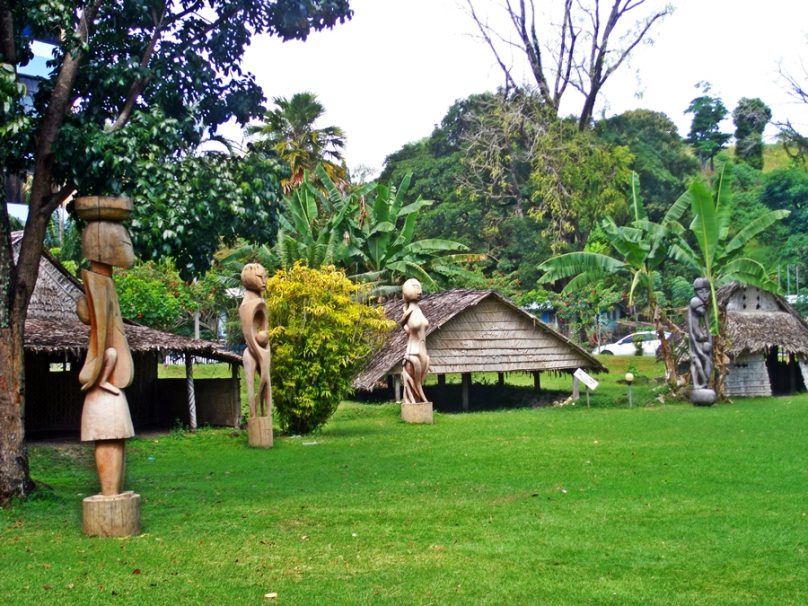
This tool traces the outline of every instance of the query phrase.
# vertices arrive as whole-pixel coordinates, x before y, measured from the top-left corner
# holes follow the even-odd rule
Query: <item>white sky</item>
[[[269,101],[276,96],[288,97],[303,90],[315,93],[327,111],[321,125],[339,125],[347,134],[346,158],[351,169],[363,165],[379,170],[386,156],[408,143],[429,135],[454,101],[475,93],[493,90],[503,82],[502,74],[485,44],[476,36],[476,27],[466,12],[465,2],[454,0],[353,0],[354,19],[331,30],[312,34],[306,42],[285,42],[264,37],[254,40],[246,56],[245,67],[255,74]],[[790,120],[808,125],[808,108],[791,100],[777,71],[780,64],[795,76],[803,73],[801,58],[808,69],[808,1],[798,0],[675,0],[676,11],[653,30],[654,46],[638,45],[630,64],[622,66],[602,90],[598,111],[610,115],[641,107],[664,112],[677,124],[682,135],[688,132],[691,116],[683,114],[690,101],[701,93],[694,87],[698,81],[709,81],[713,86],[711,94],[720,96],[731,113],[740,97],[760,97],[772,108],[775,120]],[[499,0],[477,0],[477,12],[499,14]],[[568,91],[567,113],[577,113],[582,101],[575,91]],[[660,7],[664,0],[649,0],[649,4]],[[729,121],[723,130],[730,132],[734,129]]]

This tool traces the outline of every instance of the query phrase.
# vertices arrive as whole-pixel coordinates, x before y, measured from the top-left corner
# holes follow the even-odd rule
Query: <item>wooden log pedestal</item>
[[[248,419],[247,425],[248,433],[248,446],[258,448],[271,448],[273,445],[273,439],[272,420],[270,416],[256,416]]]
[[[140,534],[140,495],[129,490],[116,495],[106,496],[99,494],[87,497],[83,501],[83,532],[88,536],[111,537],[126,537]]]
[[[405,403],[401,403],[401,419],[407,423],[422,424],[433,424],[433,403],[429,402]]]

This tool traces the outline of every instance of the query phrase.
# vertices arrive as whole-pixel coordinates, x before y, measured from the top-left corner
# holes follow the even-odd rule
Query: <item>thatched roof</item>
[[[28,318],[25,327],[25,351],[33,353],[65,353],[77,360],[85,356],[89,335],[89,327],[77,320],[51,320],[35,318]],[[174,335],[126,322],[124,326],[129,345],[133,353],[148,352],[182,354],[189,353],[197,356],[227,362],[242,363],[241,356],[212,342]]]
[[[516,314],[529,319],[535,330],[551,335],[557,340],[576,352],[588,362],[587,367],[596,372],[606,371],[599,361],[574,343],[504,297],[490,290],[455,289],[448,291],[429,295],[420,300],[420,307],[430,323],[427,336],[439,330],[457,315],[489,298],[493,298],[508,307]],[[406,350],[407,336],[399,325],[388,337],[384,346],[376,354],[353,381],[353,389],[370,390],[383,378],[400,363]],[[403,313],[403,300],[396,299],[384,303],[384,311],[387,318],[397,320]],[[554,368],[558,370],[576,370],[577,366],[568,368]],[[541,366],[537,364],[535,370],[542,370]]]
[[[43,250],[37,283],[29,305],[25,328],[25,350],[32,353],[64,353],[77,359],[85,354],[89,337],[89,327],[81,323],[76,316],[76,301],[83,293],[82,284],[63,267],[47,250]],[[159,331],[130,322],[125,322],[125,329],[130,348],[134,353],[149,352],[184,354],[188,353],[202,357],[228,362],[241,363],[242,357],[212,342],[192,339]],[[11,234],[12,245],[18,255],[17,248],[24,232],[16,231]]]
[[[745,351],[752,353],[762,352],[776,346],[781,350],[808,356],[808,323],[780,296],[773,293],[765,293],[767,299],[772,304],[746,309],[740,309],[730,303],[743,295],[749,287],[736,283],[731,283],[720,288],[715,292],[719,307],[725,310],[726,324],[726,335],[730,341],[729,354],[734,357]]]

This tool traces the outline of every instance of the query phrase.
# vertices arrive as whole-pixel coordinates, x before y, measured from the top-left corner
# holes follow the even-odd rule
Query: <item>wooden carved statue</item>
[[[410,404],[428,401],[423,389],[423,383],[429,368],[429,358],[426,346],[426,335],[429,323],[419,306],[422,290],[420,282],[415,279],[409,279],[404,284],[402,288],[404,303],[403,315],[399,321],[408,337],[407,346],[403,362],[402,378],[403,386],[403,404]]]
[[[130,268],[134,263],[134,251],[126,228],[119,222],[129,217],[132,211],[132,201],[125,198],[85,197],[76,199],[75,208],[78,216],[89,222],[82,235],[82,253],[90,261],[91,269],[81,271],[86,293],[77,301],[77,314],[81,321],[91,326],[86,360],[79,374],[82,391],[86,392],[81,421],[81,441],[95,441],[95,459],[101,487],[101,495],[106,497],[121,494],[125,464],[125,439],[135,436],[126,398],[122,390],[131,384],[134,376],[134,365],[124,331],[118,300],[112,276],[112,267]]]
[[[266,271],[262,265],[255,263],[246,264],[241,273],[241,280],[245,290],[242,302],[239,308],[239,317],[246,345],[243,357],[243,362],[246,378],[250,418],[271,416],[270,353],[268,331],[267,307],[263,297],[263,292],[266,285]],[[256,393],[254,385],[256,371],[259,376],[259,385]]]
[[[693,385],[693,389],[691,393],[691,401],[700,404],[712,404],[715,399],[715,392],[708,387],[712,371],[712,359],[713,343],[708,312],[708,301],[710,293],[710,282],[705,278],[697,278],[693,284],[695,295],[689,303],[688,316],[689,343],[691,362],[691,374]]]

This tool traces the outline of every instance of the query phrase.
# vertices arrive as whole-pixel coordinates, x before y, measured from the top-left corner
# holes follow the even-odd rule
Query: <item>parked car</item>
[[[656,332],[657,331],[640,331],[626,336],[615,342],[599,346],[593,350],[592,354],[623,355],[636,355],[638,351],[638,343],[642,350],[642,355],[649,356],[656,355],[658,349],[661,343]],[[666,338],[670,338],[670,333],[666,333]]]

